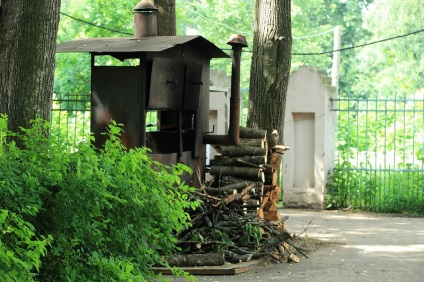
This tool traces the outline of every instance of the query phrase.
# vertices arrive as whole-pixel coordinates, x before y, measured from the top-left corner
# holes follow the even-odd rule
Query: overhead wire
[[[78,21],[95,27],[106,30],[113,32],[122,34],[127,35],[132,35],[134,34],[123,31],[113,29],[101,26],[88,21],[83,20],[70,15],[63,12],[60,12],[60,14],[61,14],[76,21]]]
[[[342,48],[329,51],[318,52],[302,53],[291,53],[291,55],[320,55],[331,54],[337,52],[349,50],[363,47],[383,42],[389,41],[400,38],[424,32],[424,29],[420,29],[422,30],[418,30],[404,34],[399,35],[379,40],[374,41],[367,43]]]
[[[420,29],[415,31],[378,40],[367,43],[346,47],[333,50],[318,52],[295,53],[291,53],[291,55],[298,56],[326,55],[338,52],[350,50],[367,46],[392,40],[413,35],[424,32],[424,29]],[[70,15],[63,12],[59,13],[63,15],[72,19],[92,26],[109,31],[126,35],[132,35],[134,34],[123,31],[113,29],[101,26],[85,20],[80,19]],[[320,33],[311,35],[297,38],[295,39],[300,39],[318,36],[330,32],[328,31]],[[244,52],[253,52],[248,50],[244,50]],[[227,50],[226,48],[222,50]]]

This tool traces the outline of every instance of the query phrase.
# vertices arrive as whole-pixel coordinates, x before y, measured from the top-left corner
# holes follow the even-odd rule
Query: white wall
[[[336,89],[331,84],[331,78],[315,68],[307,67],[300,67],[297,71],[293,72],[289,81],[286,103],[284,133],[284,145],[289,146],[290,150],[285,152],[283,159],[283,203],[288,207],[323,208],[326,184],[328,173],[332,168],[334,159],[335,143],[336,113],[331,111],[332,103],[330,99],[336,97]]]
[[[231,84],[230,80],[231,78],[222,73],[211,72],[211,79],[209,107],[209,132],[214,132],[210,134],[220,135],[224,135],[228,134],[229,120],[229,110],[231,91]],[[206,144],[207,158],[206,165],[208,165],[208,160],[213,158],[217,153],[212,146]],[[209,174],[205,174],[206,181],[210,180],[211,178]]]

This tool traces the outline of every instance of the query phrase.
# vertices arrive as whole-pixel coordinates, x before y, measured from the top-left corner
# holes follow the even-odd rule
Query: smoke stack
[[[240,117],[240,76],[241,58],[242,48],[248,46],[245,37],[237,34],[232,34],[227,43],[228,45],[232,46],[232,64],[231,85],[230,108],[230,117],[229,124],[228,135],[209,135],[211,134],[204,135],[203,143],[207,144],[234,145],[239,145]]]
[[[132,10],[134,17],[134,37],[146,37],[157,36],[157,14],[158,8],[153,5],[147,0],[143,0],[137,4]]]

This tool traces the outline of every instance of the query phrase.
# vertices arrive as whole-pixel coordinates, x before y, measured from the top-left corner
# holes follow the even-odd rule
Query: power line
[[[61,12],[59,13],[61,14],[72,19],[89,25],[102,29],[117,33],[128,35],[133,35],[133,34],[122,31],[112,29],[98,25],[94,24],[95,23],[90,22],[77,18],[65,13]]]
[[[353,46],[341,48],[339,49],[328,51],[319,52],[299,53],[291,53],[291,55],[297,56],[301,56],[322,55],[331,54],[335,52],[350,50],[367,46],[404,37],[405,37],[423,32],[424,32],[424,28],[420,30],[415,31],[408,33],[399,35],[371,42]],[[122,34],[127,35],[133,35],[132,33],[116,30],[98,25],[72,16],[62,12],[59,13],[61,14],[72,19],[92,26],[113,32]],[[243,52],[251,52],[253,51],[247,50]],[[312,35],[311,37],[315,36],[316,35]],[[226,49],[221,49],[224,50],[228,50]]]
[[[334,50],[321,52],[299,53],[291,53],[291,55],[297,55],[301,56],[310,55],[320,55],[331,54],[335,52],[349,50],[379,43],[396,39],[424,32],[424,29],[420,29],[422,30],[419,30],[404,34],[391,37],[371,42],[354,46],[342,48]]]

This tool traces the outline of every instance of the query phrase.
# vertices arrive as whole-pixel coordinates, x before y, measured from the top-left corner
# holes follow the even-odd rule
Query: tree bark
[[[247,163],[258,166],[261,165],[266,164],[266,160],[265,156],[246,156],[242,157],[238,157],[230,158],[231,157],[215,158],[210,160],[210,165],[213,166],[217,165],[218,166],[249,166],[245,164]]]
[[[264,148],[255,147],[247,146],[223,146],[219,152],[224,156],[233,157],[255,156],[266,156],[266,149]]]
[[[3,37],[0,44],[0,112],[9,115],[9,128],[15,132],[21,127],[30,127],[30,120],[39,117],[46,120],[50,119],[54,77],[56,38],[59,20],[60,0],[41,0],[37,1],[15,0],[7,0],[2,2],[0,13],[0,33]]]
[[[216,166],[212,166],[210,172],[211,175],[222,176],[231,176],[257,181],[264,181],[264,175],[261,169],[254,168],[248,167],[240,167]]]
[[[212,195],[225,194],[231,193],[235,190],[237,191],[246,188],[249,184],[250,183],[246,181],[242,181],[242,182],[235,183],[223,186],[219,188],[204,188],[204,189],[207,193]]]
[[[267,134],[266,130],[261,129],[257,129],[246,127],[240,127],[240,138],[253,138],[262,139],[266,139]]]
[[[240,138],[240,142],[239,145],[242,146],[250,146],[264,148],[265,144],[265,139],[261,139],[245,138]]]
[[[207,253],[205,254],[178,254],[173,257],[168,259],[168,263],[172,266],[184,267],[193,266],[215,266],[224,265],[225,261],[224,254],[212,253]]]
[[[284,138],[283,133],[285,106],[290,67],[291,45],[292,41],[291,32],[291,21],[290,17],[291,5],[291,1],[287,0],[256,0],[255,5],[255,19],[252,62],[249,101],[249,110],[247,122],[247,127],[254,128],[267,129],[267,139],[272,138],[271,133],[275,128],[281,135],[281,141]]]
[[[176,19],[175,0],[154,0],[153,3],[158,9],[158,36],[176,36]]]

